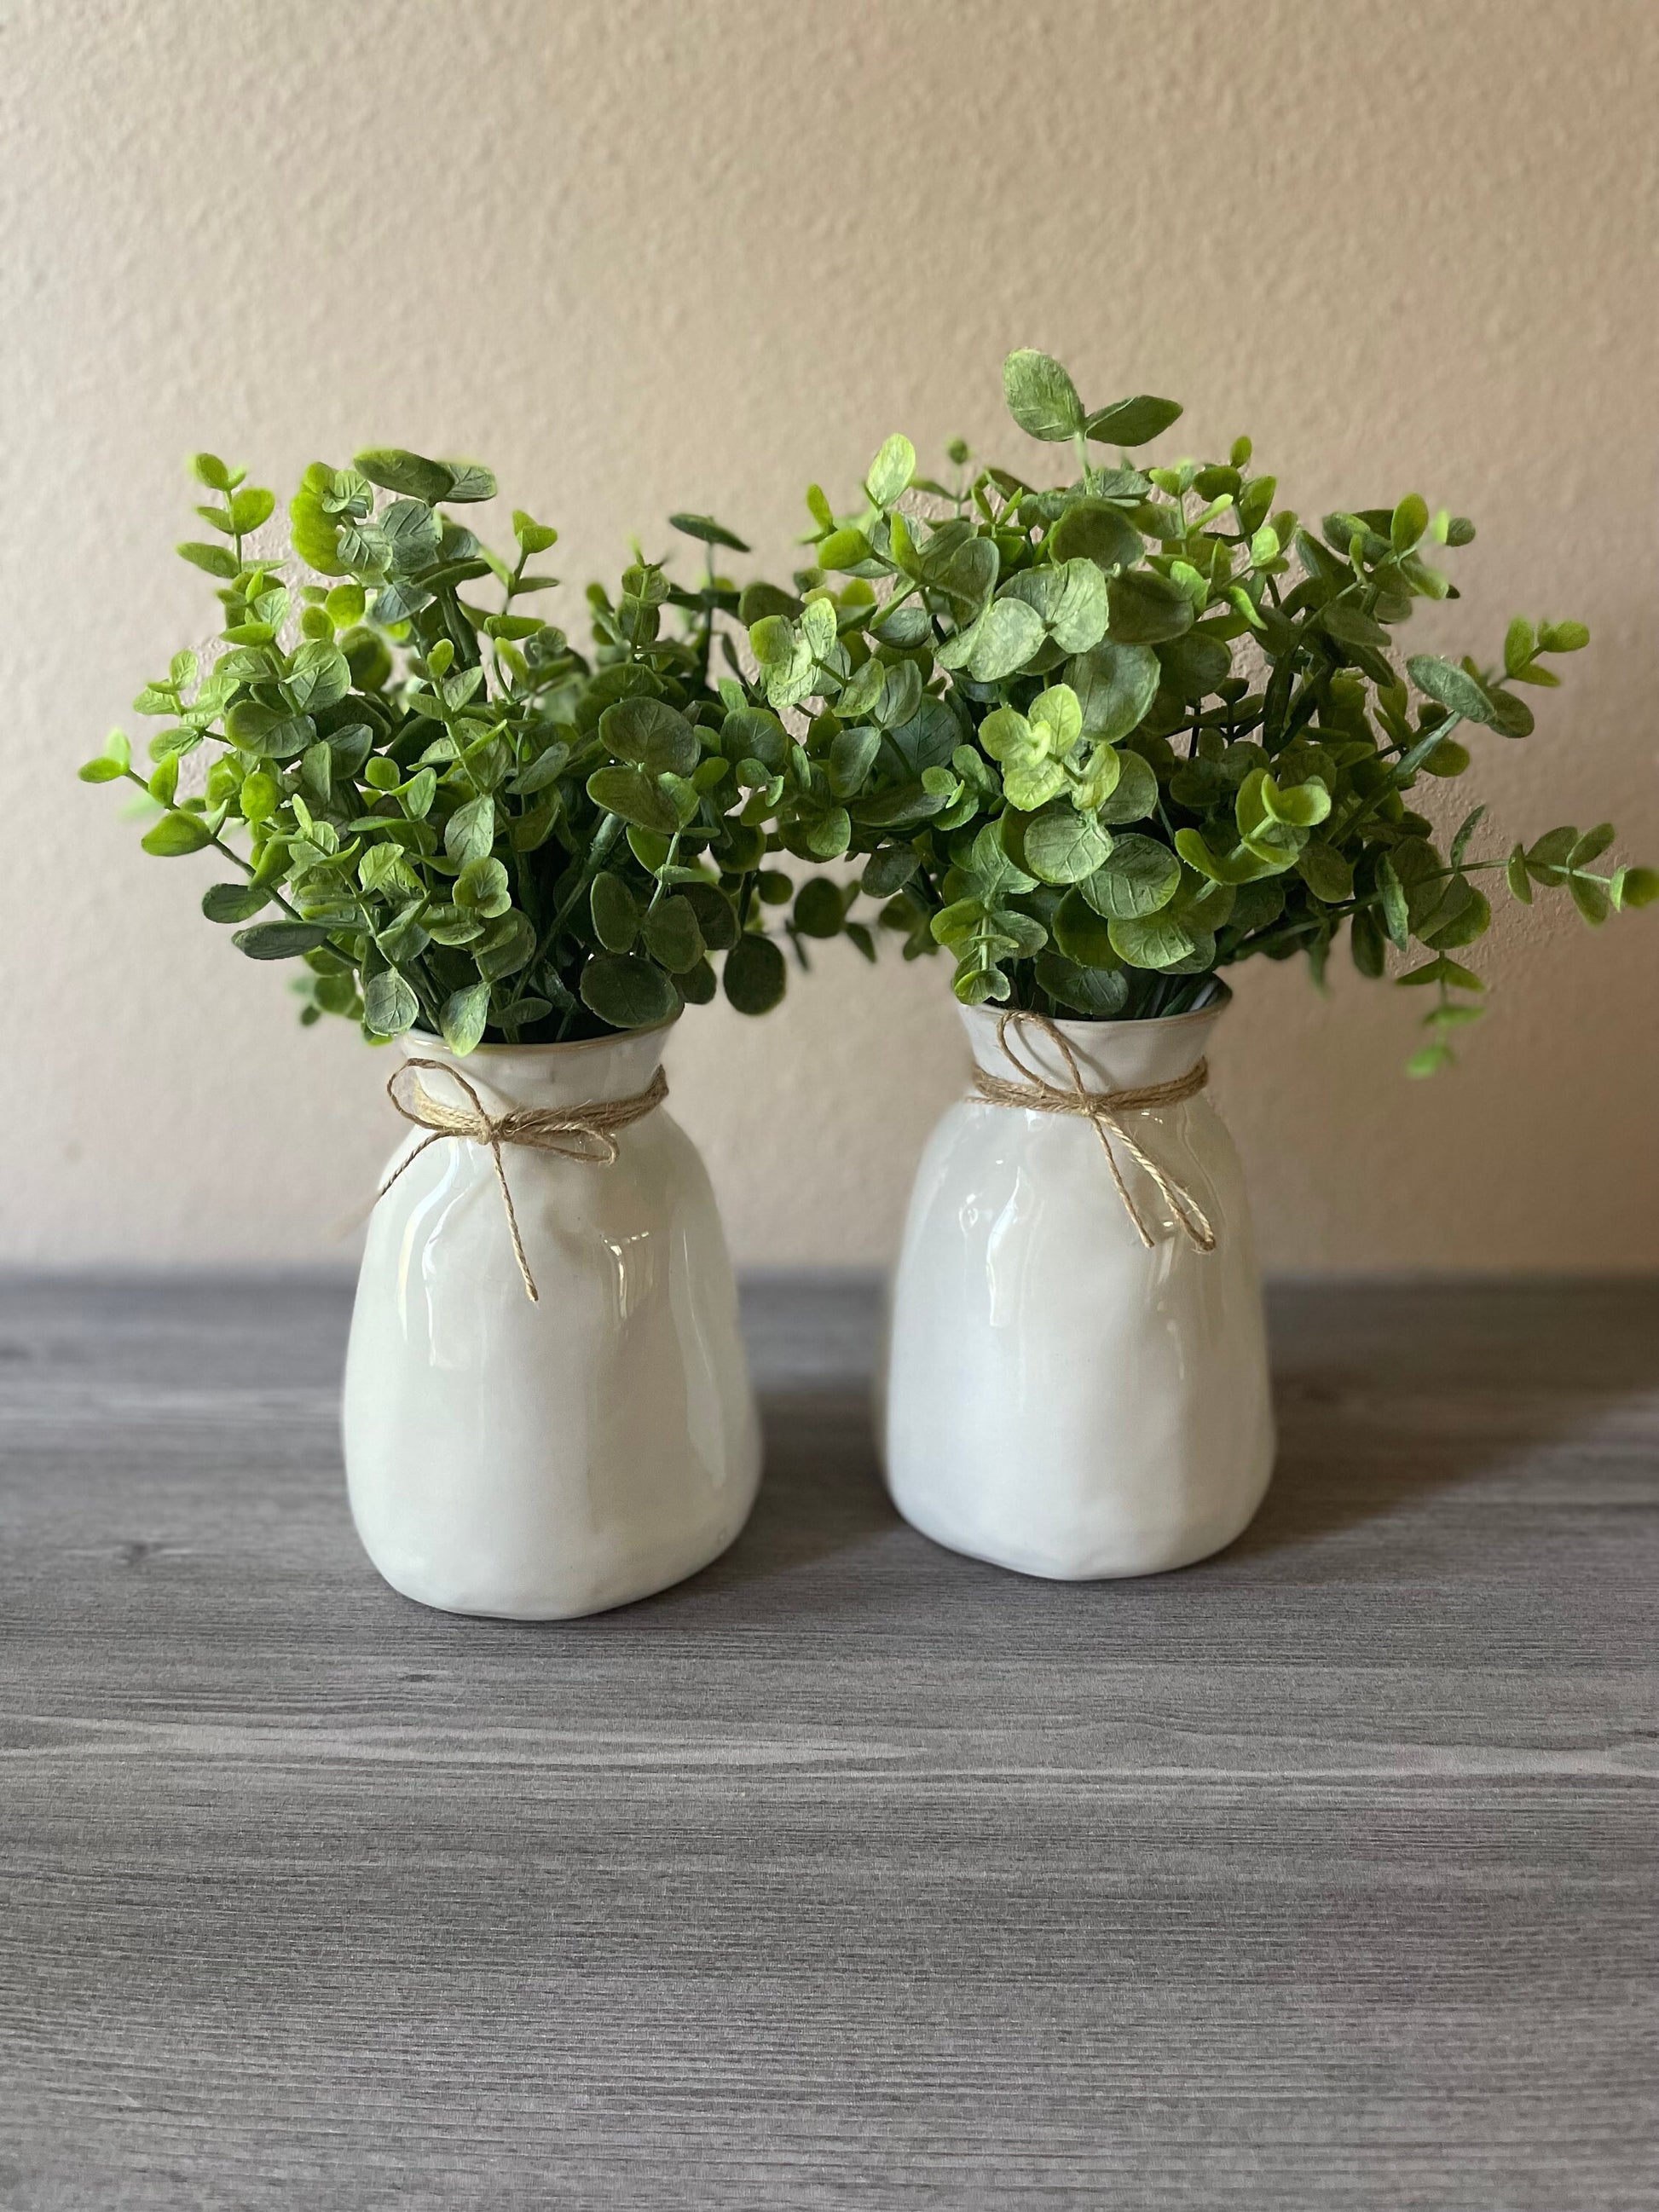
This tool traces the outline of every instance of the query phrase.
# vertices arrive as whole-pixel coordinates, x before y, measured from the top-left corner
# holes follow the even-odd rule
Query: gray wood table
[[[355,1546],[341,1487],[334,1411],[349,1295],[336,1279],[0,1286],[0,2203],[9,2208],[902,2207],[1504,2208],[1620,2212],[1656,2205],[1656,1571],[1659,1569],[1659,1286],[1290,1286],[1273,1304],[1283,1462],[1261,1519],[1219,1559],[1147,1583],[1062,1587],[1015,1577],[939,1551],[896,1522],[880,1490],[867,1431],[868,1285],[770,1282],[751,1301],[769,1458],[755,1519],[731,1554],[685,1587],[621,1613],[558,1627],[492,1625],[426,1613],[381,1586]]]

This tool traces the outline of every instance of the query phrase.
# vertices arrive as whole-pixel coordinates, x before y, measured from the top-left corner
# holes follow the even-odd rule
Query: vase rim
[[[1217,994],[1207,1005],[1178,1014],[1125,1019],[1073,1015],[1052,1017],[1060,1031],[1078,1030],[1093,1034],[1125,1034],[1137,1030],[1165,1032],[1182,1024],[1211,1021],[1226,1010],[1234,995],[1229,985],[1219,981]],[[965,1015],[976,1015],[995,1019],[1002,1014],[1031,1011],[1002,1007],[992,1002],[959,1009]]]
[[[462,1067],[490,1055],[574,1054],[597,1048],[606,1047],[655,1036],[670,1030],[681,1018],[682,1009],[659,1024],[626,1031],[614,1031],[601,1036],[542,1043],[481,1043],[464,1056],[456,1054],[441,1037],[416,1028],[405,1033],[397,1041],[416,1040],[443,1053]]]

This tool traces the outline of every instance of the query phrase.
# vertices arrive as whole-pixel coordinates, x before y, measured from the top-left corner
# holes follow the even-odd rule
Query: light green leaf
[[[143,849],[155,855],[165,857],[183,856],[203,849],[212,842],[211,834],[200,817],[193,813],[176,811],[166,814],[141,840]],[[176,774],[177,756],[168,756]]]
[[[1028,866],[1040,880],[1053,884],[1073,884],[1091,875],[1109,860],[1113,842],[1091,817],[1062,801],[1046,807],[1025,826],[1024,851]]]
[[[1180,862],[1170,848],[1156,839],[1127,831],[1114,837],[1109,854],[1101,867],[1080,884],[1081,894],[1098,913],[1112,921],[1151,915],[1170,904],[1182,882]],[[1139,961],[1133,964],[1152,965],[1159,963]]]
[[[490,992],[489,981],[482,981],[454,991],[446,1000],[441,1011],[440,1024],[445,1043],[460,1058],[470,1054],[482,1040],[488,1021]]]
[[[374,1034],[387,1038],[403,1035],[416,1024],[420,1013],[419,1003],[413,988],[396,968],[388,968],[368,980],[363,988],[365,1026]]]
[[[1020,427],[1034,438],[1050,442],[1065,441],[1081,433],[1085,426],[1085,410],[1069,374],[1057,361],[1042,352],[1024,349],[1010,353],[1004,364],[1004,392],[1010,411]]]
[[[908,487],[915,474],[916,456],[911,441],[899,433],[887,438],[872,462],[865,483],[872,505],[884,509],[891,506]]]
[[[1111,920],[1109,934],[1115,951],[1130,966],[1157,970],[1170,969],[1188,959],[1199,948],[1200,939],[1178,920],[1160,913],[1145,917],[1127,917]]]
[[[1160,681],[1159,659],[1148,645],[1102,642],[1069,663],[1066,677],[1079,702],[1083,734],[1115,744],[1139,726],[1150,708]]]

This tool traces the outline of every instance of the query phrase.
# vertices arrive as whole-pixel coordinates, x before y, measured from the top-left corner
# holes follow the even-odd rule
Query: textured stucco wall
[[[384,1061],[345,1030],[297,1030],[279,971],[249,967],[194,910],[205,866],[147,860],[111,796],[69,780],[173,646],[204,633],[211,605],[167,550],[187,520],[182,457],[205,443],[283,486],[307,459],[380,441],[480,453],[515,495],[561,525],[560,573],[579,580],[673,505],[714,506],[782,566],[809,476],[846,489],[890,428],[932,453],[954,431],[1006,451],[997,364],[1012,343],[1059,352],[1097,398],[1145,388],[1184,397],[1191,444],[1215,448],[1244,428],[1304,513],[1419,489],[1479,519],[1460,616],[1488,651],[1509,611],[1583,615],[1597,633],[1528,744],[1491,744],[1482,790],[1505,831],[1610,814],[1659,858],[1659,656],[1655,645],[1656,164],[1659,15],[1648,0],[1272,0],[1200,9],[1163,0],[852,0],[823,9],[782,0],[0,0],[0,313],[7,453],[3,605],[6,1146],[0,1180],[0,1260],[324,1257],[389,1145]],[[1243,970],[1219,1076],[1253,1177],[1266,1255],[1289,1265],[1635,1265],[1659,1260],[1659,915],[1628,916],[1598,941],[1558,907],[1507,915],[1489,960],[1496,1013],[1452,1081],[1399,1079],[1416,1006],[1340,972],[1327,1001],[1291,969]],[[915,1154],[961,1066],[943,963],[870,974],[840,946],[768,1024],[699,1012],[672,1047],[677,1109],[707,1148],[742,1258],[860,1261],[888,1251]]]

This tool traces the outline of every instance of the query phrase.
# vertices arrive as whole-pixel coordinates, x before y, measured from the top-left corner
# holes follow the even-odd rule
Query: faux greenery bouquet
[[[1127,455],[1173,424],[1180,406],[1145,395],[1090,410],[1057,361],[1018,350],[1005,364],[1006,400],[1022,429],[1076,453],[1075,480],[1044,489],[951,447],[952,481],[918,478],[910,441],[890,437],[872,464],[858,510],[838,517],[817,486],[809,490],[813,557],[793,598],[768,591],[749,635],[770,708],[806,716],[805,750],[887,925],[903,933],[907,956],[950,947],[960,999],[1103,1019],[1173,1014],[1206,1003],[1218,971],[1251,955],[1307,956],[1317,977],[1345,925],[1356,966],[1378,978],[1394,952],[1422,954],[1397,980],[1436,994],[1413,1072],[1428,1073],[1450,1059],[1449,1032],[1478,1016],[1481,979],[1459,958],[1492,919],[1481,876],[1502,871],[1516,899],[1563,888],[1590,925],[1659,896],[1659,871],[1599,866],[1613,830],[1558,827],[1503,859],[1478,853],[1479,805],[1444,842],[1410,800],[1423,778],[1460,778],[1472,759],[1460,731],[1524,738],[1534,720],[1516,685],[1555,686],[1551,660],[1589,642],[1581,623],[1512,621],[1497,666],[1424,654],[1396,665],[1395,633],[1419,600],[1456,598],[1437,551],[1473,539],[1474,526],[1409,495],[1391,507],[1332,514],[1313,530],[1284,507],[1242,438],[1223,462],[1139,468]],[[803,887],[794,921],[811,934],[833,934],[851,901],[823,878]]]
[[[195,476],[217,499],[198,509],[216,535],[178,550],[219,583],[223,649],[205,666],[187,649],[134,702],[163,724],[141,771],[123,734],[79,771],[85,781],[137,782],[155,814],[143,846],[164,857],[216,849],[239,873],[205,892],[203,909],[252,958],[301,960],[306,1020],[330,1012],[355,1017],[378,1040],[421,1027],[465,1054],[483,1040],[537,1043],[653,1025],[716,992],[712,956],[723,956],[726,995],[744,1012],[764,1012],[783,994],[786,964],[763,910],[791,897],[789,877],[763,865],[793,749],[735,674],[710,675],[717,615],[738,611],[739,594],[714,568],[716,548],[748,549],[708,516],[678,514],[673,525],[708,549],[708,574],[696,590],[670,583],[662,564],[636,556],[617,597],[589,588],[594,650],[586,656],[526,604],[556,580],[530,568],[557,533],[516,510],[516,557],[507,562],[443,510],[496,494],[488,469],[378,449],[346,469],[311,465],[289,507],[289,544],[271,553],[249,544],[274,514],[275,498],[209,453],[196,458]],[[181,787],[191,755],[211,749],[199,789]],[[501,605],[486,611],[468,595],[493,577]]]

